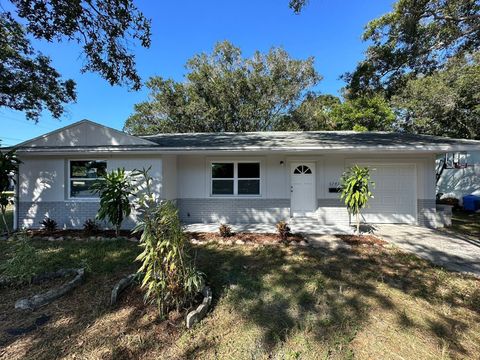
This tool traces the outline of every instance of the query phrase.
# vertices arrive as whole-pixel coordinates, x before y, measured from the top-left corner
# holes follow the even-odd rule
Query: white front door
[[[290,168],[291,190],[291,216],[306,216],[313,215],[316,207],[315,176],[315,163],[307,163],[299,162],[297,163],[292,163]]]

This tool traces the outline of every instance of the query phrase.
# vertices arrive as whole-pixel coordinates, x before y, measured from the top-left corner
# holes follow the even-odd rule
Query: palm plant
[[[121,225],[124,219],[130,215],[132,207],[130,201],[130,196],[133,195],[134,188],[130,176],[126,173],[124,168],[119,168],[106,174],[104,178],[95,182],[92,186],[92,190],[100,196],[100,208],[97,214],[96,218],[100,220],[107,219],[111,224],[115,226],[116,236],[119,236]]]
[[[342,174],[341,180],[341,197],[344,201],[350,214],[353,214],[356,218],[357,235],[360,235],[360,215],[362,210],[367,206],[369,199],[374,197],[369,187],[373,187],[376,185],[371,180],[369,167],[362,167],[355,165]]]
[[[12,199],[7,196],[6,192],[8,191],[12,174],[18,173],[19,166],[21,162],[17,157],[15,150],[11,150],[4,153],[0,150],[0,211],[2,218],[7,234],[10,234],[9,226],[6,220],[6,211],[8,206],[14,203]],[[14,183],[16,181],[13,179]]]

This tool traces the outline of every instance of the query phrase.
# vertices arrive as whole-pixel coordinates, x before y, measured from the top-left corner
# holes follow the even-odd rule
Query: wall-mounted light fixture
[[[284,160],[280,161],[280,165],[284,166],[282,165],[284,165],[284,161],[282,161]]]

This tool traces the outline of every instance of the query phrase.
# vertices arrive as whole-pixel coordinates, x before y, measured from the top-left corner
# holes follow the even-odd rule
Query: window
[[[215,162],[211,164],[211,176],[212,180],[211,187],[211,195],[232,195],[249,196],[260,195],[260,162]]]
[[[69,163],[69,194],[70,198],[94,198],[98,196],[90,190],[91,186],[94,182],[102,179],[105,175],[107,171],[107,164],[105,161],[87,160],[71,160]]]
[[[294,174],[312,174],[312,173],[311,169],[307,166],[303,165],[299,165],[301,166],[296,167],[294,171]]]

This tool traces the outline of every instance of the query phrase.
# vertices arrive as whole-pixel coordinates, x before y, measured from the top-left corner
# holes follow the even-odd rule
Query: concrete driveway
[[[451,234],[444,232],[427,228],[408,225],[376,225],[375,234],[387,241],[396,245],[405,250],[415,253],[421,257],[429,260],[436,264],[455,271],[472,273],[480,277],[480,239],[470,237],[456,234]]]

